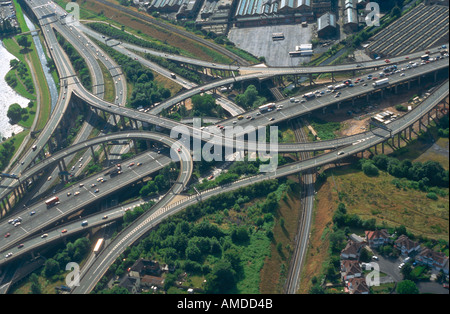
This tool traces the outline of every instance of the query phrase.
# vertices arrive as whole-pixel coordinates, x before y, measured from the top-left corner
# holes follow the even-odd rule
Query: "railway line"
[[[313,171],[307,171],[299,175],[299,178],[302,184],[301,195],[301,217],[298,226],[296,237],[294,250],[292,254],[286,281],[284,288],[284,292],[288,294],[295,294],[299,287],[303,263],[308,244],[312,219],[312,215],[314,207],[314,181],[315,175]],[[300,119],[292,120],[292,127],[297,142],[306,142],[308,139]],[[312,154],[309,152],[299,152],[299,160],[306,160],[310,158]]]

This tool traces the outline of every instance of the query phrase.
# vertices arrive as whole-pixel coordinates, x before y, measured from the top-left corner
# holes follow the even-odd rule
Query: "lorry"
[[[266,112],[267,111],[273,111],[271,110],[275,109],[275,103],[269,103],[264,105],[263,105],[259,107],[259,111],[262,113]]]
[[[389,84],[389,78],[383,78],[385,79],[381,79],[376,81],[372,84],[374,86],[372,87],[377,87],[382,86],[388,84]]]
[[[56,197],[53,197],[45,201],[45,203],[47,206],[48,207],[49,207],[58,203],[59,203],[59,198],[55,196]]]
[[[312,92],[309,93],[305,94],[304,93],[303,98],[305,98],[307,100],[312,99],[316,97],[316,94]]]

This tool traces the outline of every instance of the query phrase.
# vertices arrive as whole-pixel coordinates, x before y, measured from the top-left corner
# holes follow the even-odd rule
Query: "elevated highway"
[[[79,285],[73,289],[72,293],[77,294],[86,294],[91,292],[97,283],[120,254],[129,246],[144,235],[147,231],[168,217],[200,201],[204,201],[213,196],[238,189],[253,184],[266,180],[282,177],[297,173],[316,169],[317,167],[336,162],[347,157],[357,154],[359,152],[390,139],[392,134],[396,134],[415,123],[420,117],[420,115],[409,115],[409,119],[402,125],[391,126],[393,132],[391,133],[381,129],[374,130],[374,136],[368,140],[354,145],[350,145],[341,149],[342,154],[336,154],[336,152],[327,153],[319,156],[280,167],[275,172],[271,173],[260,174],[256,176],[234,182],[230,184],[202,192],[197,196],[186,198],[182,201],[168,206],[163,203],[159,203],[151,213],[141,218],[134,224],[126,229],[103,250],[89,268],[84,270],[84,274]],[[449,83],[447,79],[428,99],[423,102],[421,112],[428,112],[448,96],[449,90]]]

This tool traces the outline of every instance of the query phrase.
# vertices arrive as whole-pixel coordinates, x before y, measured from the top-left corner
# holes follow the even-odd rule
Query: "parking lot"
[[[298,24],[294,25],[280,25],[238,28],[232,28],[227,37],[238,47],[247,51],[257,57],[265,56],[266,65],[275,66],[297,66],[304,62],[308,62],[311,57],[289,57],[289,51],[295,51],[295,46],[302,44],[310,44],[313,32],[311,24],[306,27],[305,28]],[[284,33],[284,40],[272,41],[272,33]]]

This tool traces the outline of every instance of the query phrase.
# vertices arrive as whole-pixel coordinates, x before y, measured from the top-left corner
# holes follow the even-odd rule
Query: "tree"
[[[236,277],[235,279],[236,274],[232,267],[230,262],[222,259],[214,265],[213,269],[211,273],[207,275],[206,279],[205,292],[208,293],[215,293],[217,294],[230,292],[231,289],[235,287],[236,281]]]
[[[13,103],[9,108],[7,112],[7,117],[11,120],[12,124],[16,124],[18,122],[22,119],[22,109],[20,105],[16,103]]]
[[[378,176],[379,172],[378,168],[371,162],[366,162],[362,165],[362,169],[364,173],[368,176]]]
[[[24,51],[28,51],[28,49],[31,45],[31,42],[26,35],[22,35],[17,39],[17,43],[24,48]]]
[[[60,266],[58,262],[53,259],[47,259],[44,265],[43,274],[46,278],[49,278],[59,273],[60,269]]]
[[[418,294],[419,292],[419,291],[416,285],[413,281],[409,280],[405,280],[403,281],[398,283],[397,285],[396,292],[399,294]]]

